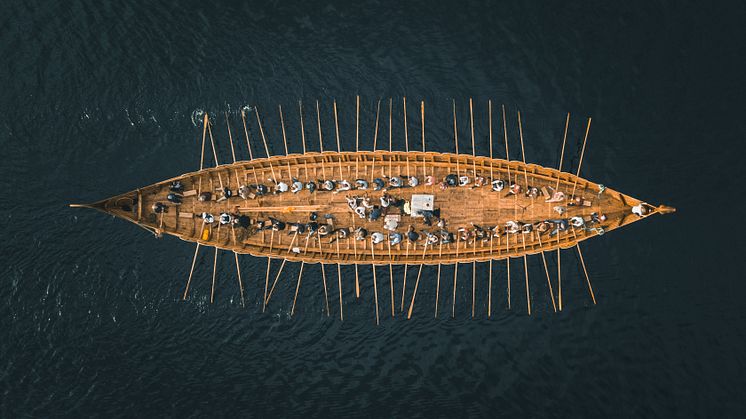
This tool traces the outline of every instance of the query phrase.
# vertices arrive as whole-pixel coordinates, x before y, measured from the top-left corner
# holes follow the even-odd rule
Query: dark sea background
[[[209,2],[9,1],[0,13],[0,197],[2,240],[0,271],[0,417],[309,417],[744,417],[744,362],[743,186],[745,6],[705,5],[700,2],[416,2],[276,2],[214,5]],[[455,319],[450,318],[452,266],[444,267],[439,319],[434,319],[435,267],[424,268],[412,320],[390,317],[387,268],[378,268],[381,326],[375,326],[371,268],[361,268],[362,298],[355,301],[352,267],[343,267],[345,320],[339,321],[335,267],[328,267],[331,316],[326,317],[319,265],[306,267],[294,318],[289,314],[299,267],[288,263],[265,315],[260,310],[266,260],[241,257],[248,307],[241,307],[232,254],[219,254],[215,304],[209,304],[212,250],[201,251],[189,300],[180,301],[195,247],[172,237],[158,239],[129,223],[89,210],[67,208],[69,202],[91,202],[197,169],[202,128],[192,120],[203,110],[212,114],[221,162],[231,160],[224,112],[241,140],[240,108],[257,105],[263,115],[272,154],[283,153],[277,105],[285,110],[290,152],[301,152],[297,100],[304,100],[309,150],[317,150],[314,101],[320,101],[326,149],[334,149],[332,99],[339,105],[342,149],[354,150],[354,96],[361,95],[361,149],[371,149],[376,100],[394,98],[393,148],[404,149],[401,97],[408,97],[411,147],[419,147],[418,101],[426,100],[427,145],[430,150],[453,151],[451,100],[457,101],[461,153],[469,153],[468,98],[474,99],[477,154],[488,154],[487,99],[507,107],[511,158],[520,159],[516,112],[521,110],[527,161],[557,167],[566,113],[572,113],[564,169],[576,171],[587,116],[594,118],[580,175],[646,201],[678,207],[677,214],[650,218],[582,245],[598,304],[593,306],[575,253],[567,251],[562,259],[565,311],[554,314],[539,257],[529,258],[533,314],[527,317],[521,260],[513,263],[512,310],[507,310],[505,262],[493,264],[493,318],[487,319],[487,265],[477,266],[477,319],[471,319],[471,265],[461,265]],[[404,268],[395,268],[398,305]],[[495,157],[504,157],[504,148],[496,131]],[[239,158],[249,158],[245,142],[237,141]],[[411,295],[416,269],[410,269],[407,298]],[[378,146],[387,147],[386,121]],[[547,257],[554,282],[556,257]],[[252,120],[249,127],[256,142],[258,129]],[[252,152],[265,156],[257,141]]]

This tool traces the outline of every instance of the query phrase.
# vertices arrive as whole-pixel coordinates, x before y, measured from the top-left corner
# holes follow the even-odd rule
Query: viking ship
[[[327,316],[330,314],[325,266],[336,265],[340,316],[343,320],[343,265],[353,266],[355,295],[360,296],[359,267],[372,266],[376,322],[380,322],[377,268],[388,267],[392,317],[399,310],[411,318],[424,265],[437,265],[435,312],[437,318],[442,265],[454,265],[452,311],[454,317],[459,264],[472,264],[472,317],[477,293],[476,263],[489,264],[487,316],[492,316],[493,262],[505,260],[508,304],[510,308],[511,260],[522,259],[528,314],[532,313],[527,259],[536,254],[541,260],[554,312],[562,309],[561,249],[575,249],[594,305],[596,300],[579,243],[648,217],[676,211],[665,205],[655,206],[579,176],[592,119],[588,118],[576,173],[562,171],[570,114],[566,118],[559,165],[556,169],[526,163],[521,114],[517,115],[522,160],[508,160],[509,152],[505,107],[501,107],[501,126],[496,129],[500,150],[504,146],[506,159],[493,156],[493,105],[488,101],[489,129],[489,156],[480,156],[475,153],[473,100],[469,99],[469,123],[471,135],[471,153],[459,153],[456,105],[453,101],[453,130],[455,153],[427,151],[425,137],[425,102],[419,102],[419,149],[410,149],[406,98],[402,99],[405,151],[393,151],[391,134],[393,101],[389,99],[388,150],[378,150],[381,100],[377,105],[372,151],[360,150],[360,97],[356,98],[355,151],[341,150],[337,103],[333,103],[336,151],[325,150],[318,100],[314,127],[306,133],[302,102],[298,103],[303,153],[289,153],[282,106],[278,106],[285,154],[271,156],[258,108],[243,108],[241,118],[250,160],[237,161],[229,117],[225,115],[232,156],[230,164],[219,164],[211,119],[204,113],[199,170],[93,203],[70,205],[93,208],[131,222],[159,236],[166,234],[197,244],[182,299],[187,300],[200,247],[213,247],[215,263],[220,250],[234,253],[242,304],[245,300],[238,255],[245,254],[268,259],[261,305],[264,312],[287,261],[301,263],[291,314],[295,306],[305,264],[321,264]],[[255,157],[247,124],[249,118],[256,120],[266,157]],[[556,292],[547,262],[546,253],[557,252]],[[404,265],[400,304],[393,274],[394,265]],[[418,268],[411,295],[406,299],[408,266]],[[207,137],[210,141],[215,167],[204,167]],[[306,151],[307,138],[318,136],[319,152]],[[277,274],[271,275],[271,261],[282,261]],[[210,301],[214,302],[215,272],[214,266]]]

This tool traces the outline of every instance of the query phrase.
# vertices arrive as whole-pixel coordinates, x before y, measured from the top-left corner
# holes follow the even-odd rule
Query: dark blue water
[[[744,117],[744,8],[683,3],[512,5],[472,2],[376,3],[217,5],[194,2],[12,2],[0,13],[0,192],[2,240],[0,271],[0,417],[99,416],[334,416],[730,417],[743,416],[744,357],[742,227],[732,219],[742,213]],[[265,261],[243,256],[241,261],[249,305],[242,309],[231,255],[220,254],[215,305],[209,303],[212,251],[201,252],[189,301],[180,301],[192,257],[193,245],[168,237],[159,240],[130,224],[95,212],[67,208],[66,203],[94,201],[198,168],[201,129],[191,118],[200,109],[214,114],[220,159],[229,161],[224,111],[238,133],[242,106],[258,106],[265,116],[271,153],[283,153],[276,105],[285,105],[290,151],[300,152],[296,100],[306,103],[310,150],[319,149],[312,122],[314,100],[320,100],[326,149],[334,149],[331,99],[339,101],[343,149],[354,149],[354,95],[362,96],[361,148],[371,148],[376,100],[395,97],[394,148],[404,149],[401,97],[407,95],[415,127],[418,101],[426,100],[428,149],[452,151],[451,100],[457,99],[462,152],[471,152],[467,127],[468,97],[475,98],[476,153],[488,153],[486,101],[507,105],[512,158],[519,158],[515,111],[522,111],[527,160],[553,167],[558,163],[565,113],[572,113],[565,169],[576,170],[585,118],[594,117],[582,175],[644,200],[678,207],[676,215],[652,218],[588,242],[583,249],[599,305],[592,306],[576,257],[570,251],[562,258],[565,312],[553,314],[539,258],[529,260],[533,316],[527,317],[522,276],[513,276],[513,310],[506,310],[505,262],[494,263],[494,316],[486,319],[486,266],[478,266],[477,319],[471,320],[471,265],[461,265],[456,319],[449,319],[452,267],[445,267],[440,319],[433,319],[435,268],[424,268],[413,320],[389,317],[388,270],[378,268],[382,324],[375,327],[370,268],[361,269],[362,299],[355,301],[351,268],[344,268],[345,322],[339,322],[335,268],[329,268],[332,317],[325,313],[319,266],[306,267],[294,318],[289,314],[299,266],[287,265],[267,313],[260,313]],[[395,268],[396,287],[399,294],[403,269]],[[237,151],[245,158],[249,154],[242,142]]]

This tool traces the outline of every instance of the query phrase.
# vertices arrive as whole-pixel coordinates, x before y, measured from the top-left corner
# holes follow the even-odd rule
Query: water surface
[[[27,1],[7,3],[0,18],[2,192],[2,253],[0,293],[0,416],[308,416],[623,416],[735,416],[742,411],[744,318],[740,234],[717,211],[742,201],[743,164],[737,148],[743,141],[743,8],[700,7],[697,3],[646,2],[640,5],[498,5],[475,2],[400,5],[381,3],[227,5],[73,1],[56,4]],[[267,313],[260,313],[265,261],[242,257],[248,305],[241,309],[232,255],[220,254],[215,304],[209,304],[212,251],[201,252],[189,301],[180,301],[193,253],[192,245],[167,236],[159,240],[130,224],[92,211],[68,209],[67,203],[93,201],[199,168],[200,127],[191,122],[196,111],[214,114],[219,158],[230,159],[224,112],[239,133],[241,107],[257,105],[265,116],[270,153],[283,153],[276,105],[286,108],[290,151],[301,151],[296,101],[302,99],[311,118],[315,99],[320,100],[326,148],[334,148],[331,99],[338,101],[342,149],[354,150],[354,96],[362,97],[360,148],[371,149],[377,99],[395,98],[393,148],[404,149],[401,98],[406,95],[413,115],[420,100],[426,100],[428,149],[453,151],[450,100],[457,99],[461,152],[471,152],[467,121],[469,97],[475,100],[476,153],[489,154],[486,101],[507,105],[511,158],[520,159],[515,112],[522,111],[527,160],[549,166],[557,165],[566,111],[572,113],[564,169],[576,170],[586,117],[594,117],[581,175],[641,199],[678,207],[676,215],[651,219],[587,242],[583,250],[599,304],[593,306],[574,253],[562,257],[565,312],[553,314],[539,258],[529,261],[533,315],[527,317],[522,277],[513,275],[511,311],[507,310],[505,262],[493,264],[494,316],[486,319],[486,265],[478,265],[477,319],[471,320],[471,265],[461,266],[455,319],[449,318],[452,267],[445,267],[440,319],[434,319],[435,267],[424,268],[413,320],[389,316],[388,271],[378,269],[382,324],[375,327],[371,270],[361,269],[362,298],[355,302],[352,269],[344,268],[345,322],[338,321],[336,280],[330,280],[332,317],[326,316],[319,266],[307,267],[293,319],[290,310],[299,266],[287,265]],[[308,149],[318,150],[317,136],[309,135]],[[394,269],[399,293],[404,269]],[[240,142],[237,152],[245,159],[249,150]],[[504,157],[503,145],[497,142],[495,156]]]

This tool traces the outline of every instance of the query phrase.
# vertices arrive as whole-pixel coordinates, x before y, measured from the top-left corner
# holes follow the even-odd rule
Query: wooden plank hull
[[[642,219],[630,211],[642,201],[571,174],[532,164],[485,157],[432,152],[376,152],[332,152],[297,154],[245,161],[189,173],[98,202],[95,207],[160,234],[174,235],[184,240],[239,253],[308,263],[347,264],[444,264],[514,258],[559,248],[569,248],[585,240]],[[400,207],[388,206],[379,220],[362,219],[348,207],[347,197],[367,197],[377,206],[383,193],[407,203],[414,194],[432,195],[446,226],[426,225],[422,217],[411,217]],[[323,180],[348,181],[354,185],[356,179],[366,180],[371,187],[364,189],[270,193],[246,199],[236,193],[240,186],[262,184],[273,187],[272,179],[292,185],[293,178],[303,182]],[[351,232],[345,239],[334,233],[324,236],[290,231],[293,224],[307,225],[311,212],[318,215],[317,223],[330,225],[331,232],[345,227]],[[392,176],[417,177],[419,186],[373,191],[373,178],[387,179]],[[396,231],[405,237],[399,244],[391,245],[383,221],[386,214],[402,216]],[[508,233],[505,227],[510,221],[535,225],[548,220],[553,227],[541,233],[535,228],[528,232]],[[218,219],[221,213],[247,216],[251,221],[249,228],[231,224],[221,225]],[[440,184],[448,174],[465,175],[471,179],[469,185],[441,188]],[[177,180],[183,185],[182,204],[176,205],[167,200],[171,183]],[[533,197],[524,193],[529,186],[550,194],[559,190],[567,198],[558,202],[544,202],[551,197],[543,194]],[[452,233],[455,240],[445,244],[441,241],[426,246],[426,233],[439,234],[443,230]],[[257,229],[257,221],[268,221],[271,217],[285,224],[284,230]],[[572,217],[582,217],[585,225],[558,230],[556,226]],[[490,188],[490,179],[503,179],[507,185],[501,192]],[[369,234],[364,240],[355,240],[353,231],[362,226]],[[370,238],[373,232],[384,233],[385,241],[374,245]],[[418,234],[419,240],[407,241],[406,232],[411,225]],[[223,187],[229,188],[234,196],[221,200],[217,199]],[[648,215],[673,209],[648,206]],[[522,191],[516,195],[509,192],[511,182],[521,186]],[[207,224],[201,216],[204,212],[212,214],[216,221]],[[475,176],[485,177],[486,185],[474,187]],[[214,198],[203,202],[197,198],[204,192],[210,192]],[[573,192],[580,200],[579,205],[567,205]],[[157,203],[164,204],[166,211],[158,214],[152,208]],[[496,225],[498,234],[482,232]],[[426,186],[427,176],[432,176],[436,183]],[[557,206],[565,208],[563,215],[556,211]]]

